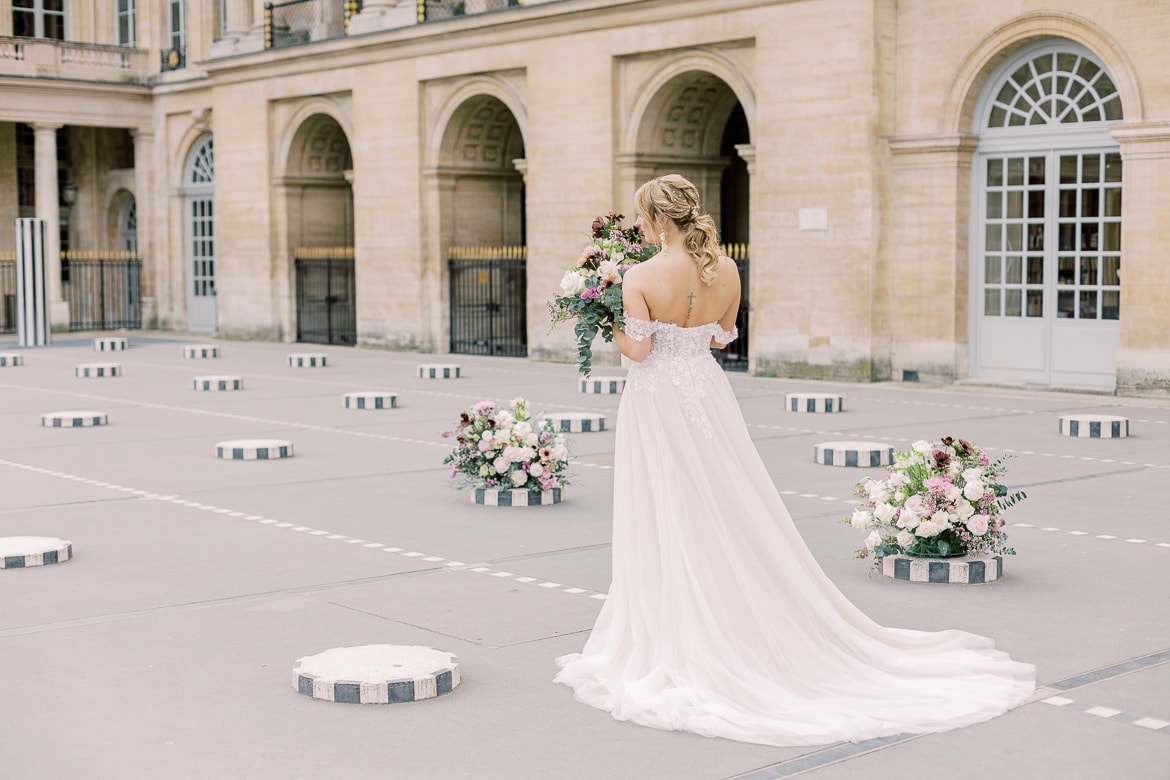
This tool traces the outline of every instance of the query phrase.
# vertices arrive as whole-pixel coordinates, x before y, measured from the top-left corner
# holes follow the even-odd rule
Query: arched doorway
[[[136,200],[133,195],[129,195],[122,204],[118,220],[119,246],[121,250],[136,253],[138,248]]]
[[[356,280],[354,256],[354,213],[352,187],[353,166],[350,146],[344,130],[332,116],[321,113],[308,117],[296,131],[290,148],[282,189],[287,211],[287,246],[292,249],[295,298],[295,328],[297,342],[356,345]]]
[[[217,328],[216,272],[216,248],[214,206],[214,160],[212,134],[205,134],[196,141],[188,157],[183,180],[185,224],[187,321],[189,330],[197,332],[214,332]]]
[[[1048,42],[1024,49],[996,70],[977,106],[975,131],[980,135],[972,178],[972,308],[975,348],[972,374],[984,378],[1032,382],[1048,385],[1115,387],[1120,331],[1122,168],[1119,146],[1109,133],[1110,124],[1123,119],[1119,91],[1101,61],[1084,47],[1070,41]]]
[[[636,151],[620,161],[637,186],[647,179],[667,173],[678,173],[693,181],[699,190],[703,208],[711,214],[717,224],[725,251],[739,265],[742,293],[741,304],[736,326],[740,335],[726,350],[715,350],[716,358],[729,370],[748,370],[748,328],[750,265],[750,189],[751,133],[745,109],[735,92],[722,78],[703,70],[689,70],[672,77],[656,91],[639,120]]]
[[[517,356],[527,356],[527,283],[525,187],[523,178],[525,146],[519,123],[510,109],[496,96],[481,94],[464,100],[448,121],[439,153],[440,242],[447,260],[449,300],[449,349],[451,353]]]

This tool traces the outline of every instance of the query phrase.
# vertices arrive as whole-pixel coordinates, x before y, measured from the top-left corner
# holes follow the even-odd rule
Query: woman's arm
[[[637,275],[627,271],[622,283],[623,299],[623,307],[627,316],[646,321],[650,320],[649,310],[643,294],[637,281]],[[648,355],[651,345],[651,339],[647,337],[640,341],[634,339],[628,336],[625,331],[615,326],[613,330],[614,341],[621,353],[635,362],[641,362]]]

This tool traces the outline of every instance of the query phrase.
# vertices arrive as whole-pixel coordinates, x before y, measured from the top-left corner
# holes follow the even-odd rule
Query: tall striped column
[[[21,347],[47,346],[51,340],[46,271],[45,220],[34,218],[17,218],[15,223],[16,269],[16,309],[18,342]]]

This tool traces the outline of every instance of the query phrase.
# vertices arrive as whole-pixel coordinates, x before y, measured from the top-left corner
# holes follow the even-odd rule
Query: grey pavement
[[[560,506],[518,509],[475,506],[453,486],[440,433],[473,401],[527,396],[537,411],[598,410],[615,424],[617,397],[578,394],[573,366],[516,359],[458,356],[463,379],[418,380],[414,369],[433,355],[256,342],[221,342],[218,360],[184,360],[179,345],[210,340],[154,331],[130,333],[130,351],[97,356],[87,334],[59,334],[53,347],[24,351],[26,365],[0,369],[0,536],[57,536],[73,541],[75,558],[59,565],[0,571],[0,778],[868,778],[1166,778],[1170,771],[1170,401],[977,386],[856,385],[730,375],[757,446],[819,563],[846,595],[880,623],[918,629],[959,628],[990,636],[1016,659],[1036,664],[1041,688],[1033,700],[996,720],[943,734],[804,748],[765,747],[639,727],[574,701],[569,689],[551,684],[555,656],[580,650],[608,588],[613,432],[572,435],[573,481]],[[813,445],[841,438],[887,441],[897,446],[946,435],[968,437],[994,454],[1013,454],[1007,478],[1030,496],[1006,515],[1017,556],[1006,559],[1004,580],[979,586],[904,583],[881,577],[852,557],[863,536],[843,523],[856,480],[881,471],[814,464]],[[294,661],[330,648],[380,643],[435,646],[461,657],[463,685],[440,699],[393,705],[337,704],[298,695],[290,685]],[[1133,436],[1119,440],[1072,439],[1058,435],[1057,417],[1073,410],[1130,416]],[[291,439],[296,457],[274,462],[227,462],[214,457],[215,443],[236,438]],[[784,412],[783,393],[811,389],[841,392],[847,411],[830,416]],[[108,427],[43,429],[41,413],[86,408],[109,413]],[[380,389],[398,392],[399,409],[357,411],[342,408],[342,392]],[[244,376],[242,392],[192,391],[192,376],[222,373]],[[120,362],[123,377],[75,379],[73,365],[99,360]],[[290,369],[285,356],[302,350],[328,353],[328,368]]]

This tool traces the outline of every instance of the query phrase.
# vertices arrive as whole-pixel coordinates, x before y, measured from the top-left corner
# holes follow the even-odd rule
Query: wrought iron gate
[[[750,246],[746,244],[729,244],[722,247],[723,254],[735,262],[739,271],[741,287],[741,297],[735,325],[738,330],[738,338],[722,350],[713,350],[716,359],[726,370],[747,371],[749,367],[748,359],[749,355],[749,286]]]
[[[448,268],[450,283],[450,349],[451,353],[527,357],[526,286],[526,246],[507,246],[503,247],[451,247],[448,254]]]
[[[70,331],[124,329],[141,329],[141,255],[134,251],[61,251],[62,294],[69,305]]]
[[[329,248],[297,248],[294,253],[294,263],[296,282],[296,338],[297,342],[349,345],[356,344],[355,271],[353,247],[333,247]]]

